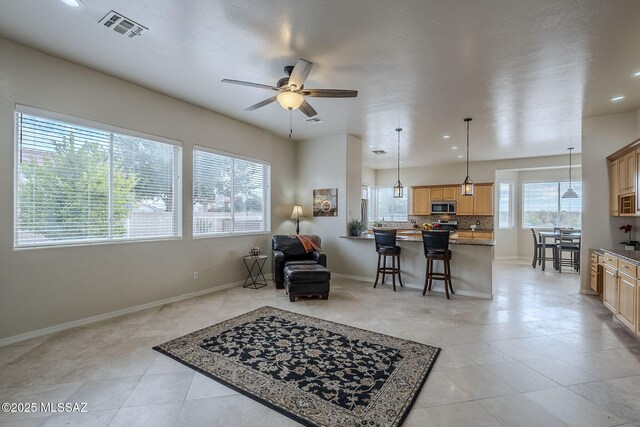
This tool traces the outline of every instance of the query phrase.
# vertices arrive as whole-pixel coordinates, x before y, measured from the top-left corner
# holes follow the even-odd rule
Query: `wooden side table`
[[[268,256],[264,255],[259,255],[255,256],[243,256],[243,261],[248,273],[243,285],[244,288],[258,289],[268,285],[264,276],[263,272],[263,268],[267,260]],[[254,275],[254,269],[256,270]]]

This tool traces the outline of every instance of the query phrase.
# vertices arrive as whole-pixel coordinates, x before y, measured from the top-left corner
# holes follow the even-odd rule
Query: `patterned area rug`
[[[263,307],[250,312],[164,343],[153,348],[307,426],[398,426],[402,424],[425,381],[441,349],[422,344],[270,307]]]

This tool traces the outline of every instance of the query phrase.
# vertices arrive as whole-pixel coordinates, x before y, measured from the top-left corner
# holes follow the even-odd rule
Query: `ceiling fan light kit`
[[[466,122],[467,130],[466,144],[467,144],[466,169],[466,177],[461,186],[462,192],[462,196],[473,196],[474,192],[474,185],[472,181],[469,176],[469,125],[472,118],[465,118],[464,121]]]
[[[264,100],[247,108],[246,111],[252,111],[270,104],[276,101],[285,109],[292,111],[298,109],[308,117],[313,117],[317,115],[316,111],[305,99],[305,97],[340,98],[344,98],[357,97],[358,91],[354,90],[328,89],[308,89],[304,88],[304,83],[313,66],[312,62],[300,58],[294,66],[288,66],[284,67],[284,71],[287,76],[278,80],[275,86],[230,79],[223,79],[222,82],[270,90],[280,92],[275,96]]]
[[[299,108],[304,101],[304,96],[299,93],[291,91],[283,91],[278,94],[276,98],[281,107],[288,110],[294,110]]]

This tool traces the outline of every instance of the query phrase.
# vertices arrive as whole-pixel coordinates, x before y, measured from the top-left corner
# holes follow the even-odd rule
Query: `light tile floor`
[[[373,289],[370,283],[334,278],[329,301],[305,300],[290,303],[284,292],[271,286],[258,290],[235,288],[0,348],[0,402],[87,402],[87,413],[0,413],[0,426],[78,425],[99,426],[290,426],[297,423],[150,349],[154,345],[264,305],[269,305],[444,348],[405,424],[409,426],[591,426],[640,425],[640,340],[623,327],[596,298],[578,294],[578,275],[535,270],[523,262],[496,262],[494,266],[494,300],[485,300],[456,296],[450,302],[437,293],[423,297],[419,290],[403,288],[394,294],[389,285]]]

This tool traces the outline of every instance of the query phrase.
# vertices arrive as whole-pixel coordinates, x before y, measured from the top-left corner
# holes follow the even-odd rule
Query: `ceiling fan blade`
[[[305,89],[301,91],[302,95],[313,97],[338,98],[344,98],[357,97],[359,91],[355,90],[351,90],[329,89]]]
[[[294,85],[299,89],[303,84],[311,70],[313,63],[300,58],[294,67],[289,78],[288,82],[289,86]]]
[[[277,100],[277,96],[272,96],[274,97],[269,98],[251,106],[245,109],[245,111],[253,111],[257,109],[270,104]]]
[[[307,117],[312,117],[318,114],[317,113],[313,107],[305,100],[302,103],[299,107],[300,111],[304,113]]]
[[[276,87],[262,84],[243,81],[228,79],[222,79],[221,82],[234,84],[265,89],[270,90],[278,90]]]

